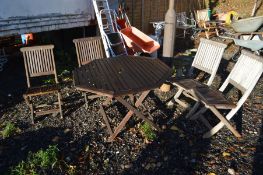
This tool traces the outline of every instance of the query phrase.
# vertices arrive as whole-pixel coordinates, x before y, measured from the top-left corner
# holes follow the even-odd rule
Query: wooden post
[[[169,3],[169,8],[165,16],[165,21],[164,36],[163,53],[163,57],[173,57],[174,47],[175,38],[176,28],[176,23],[175,25],[176,20],[176,16],[174,8],[175,0],[170,0]]]
[[[144,1],[145,0],[141,0],[142,5],[141,6],[141,30],[144,31],[144,25],[145,17],[144,13],[145,9],[144,4],[145,6]]]

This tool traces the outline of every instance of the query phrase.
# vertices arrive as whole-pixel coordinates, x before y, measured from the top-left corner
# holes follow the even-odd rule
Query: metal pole
[[[165,23],[164,36],[163,53],[163,57],[173,57],[174,49],[175,36],[176,30],[176,14],[174,8],[175,0],[170,0],[169,3],[169,8],[165,16]]]

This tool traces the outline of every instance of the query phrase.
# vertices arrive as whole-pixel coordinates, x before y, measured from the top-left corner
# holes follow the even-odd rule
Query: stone
[[[156,165],[158,166],[156,167],[161,167],[162,163],[160,162],[159,161]]]
[[[145,167],[146,170],[149,170],[151,168],[151,164],[149,162]]]
[[[58,142],[60,138],[59,136],[55,136],[52,140],[52,142]]]
[[[236,174],[234,169],[230,168],[229,167],[228,172],[230,175],[235,175]]]
[[[68,128],[64,130],[64,134],[66,134],[70,132],[71,130]]]
[[[132,168],[132,164],[128,164],[124,165],[125,170],[126,169],[128,169]]]

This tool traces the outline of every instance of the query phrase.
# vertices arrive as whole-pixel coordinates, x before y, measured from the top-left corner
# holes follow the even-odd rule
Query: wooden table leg
[[[99,111],[101,114],[105,123],[109,134],[112,135],[113,133],[113,132],[110,126],[109,121],[104,110],[103,106],[107,106],[110,102],[112,99],[113,98],[108,97],[104,102],[101,106],[100,104],[100,110]]]
[[[108,141],[112,142],[115,138],[126,124],[127,122],[131,117],[134,113],[140,118],[144,120],[154,127],[158,130],[160,130],[161,129],[152,122],[140,113],[136,108],[140,106],[141,105],[143,101],[149,93],[151,91],[146,91],[142,93],[142,94],[139,98],[135,103],[135,107],[134,107],[127,102],[122,98],[120,97],[116,97],[116,101],[117,100],[121,103],[126,107],[130,110],[129,111],[117,127],[114,132],[109,138]]]
[[[121,98],[118,97],[118,100],[116,97],[116,99],[129,109],[132,113],[134,113],[140,118],[147,122],[157,130],[160,131],[161,129],[150,120],[147,118],[140,112],[134,107],[127,102]]]

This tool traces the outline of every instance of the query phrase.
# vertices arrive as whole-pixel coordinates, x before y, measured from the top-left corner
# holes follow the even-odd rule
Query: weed
[[[46,79],[42,81],[46,84],[54,84],[55,82],[56,81],[52,78],[48,78],[50,79]]]
[[[5,127],[3,131],[1,133],[4,139],[5,138],[6,138],[14,134],[17,130],[17,129],[13,123],[9,122],[8,122]]]
[[[29,154],[26,161],[22,161],[15,167],[11,168],[11,174],[14,175],[25,175],[29,174],[34,175],[38,174],[37,171],[37,170],[41,169],[44,170],[49,168],[53,168],[57,161],[58,151],[59,151],[56,145],[51,146],[51,144],[46,150],[42,150],[42,149],[35,153],[29,152]]]
[[[140,128],[144,135],[147,139],[147,140],[151,141],[157,138],[156,134],[155,133],[151,127],[147,122],[144,122],[140,127]]]

